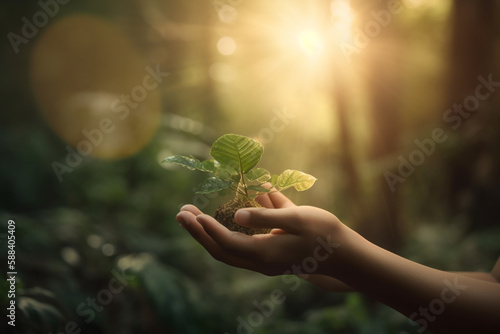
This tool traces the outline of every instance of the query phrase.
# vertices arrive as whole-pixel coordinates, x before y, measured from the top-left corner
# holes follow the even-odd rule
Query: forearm
[[[491,282],[496,283],[498,283],[498,281],[491,273],[481,272],[452,272],[457,275],[464,276],[477,279],[479,280]]]
[[[465,333],[478,332],[485,333],[500,332],[500,284],[434,269],[410,261],[370,243],[359,236],[351,238],[338,250],[339,262],[334,267],[333,275],[353,288],[380,301],[407,316],[423,327],[429,328],[437,333]]]
[[[357,291],[340,280],[324,275],[297,275],[301,278],[323,289],[337,293],[354,292]],[[452,272],[459,276],[465,276],[485,281],[494,282],[498,282],[490,273],[480,272]]]
[[[333,292],[337,293],[350,292],[356,291],[343,282],[337,279],[328,276],[322,275],[298,275],[299,277],[304,279],[310,282],[323,289]]]

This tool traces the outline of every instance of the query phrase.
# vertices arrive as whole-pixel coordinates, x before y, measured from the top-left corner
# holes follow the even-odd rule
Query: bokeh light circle
[[[220,38],[217,44],[218,51],[223,55],[232,55],[235,51],[237,47],[236,43],[233,38],[225,36],[227,37],[224,37]]]
[[[160,115],[160,102],[158,89],[166,75],[159,75],[158,69],[145,63],[131,41],[114,25],[100,18],[88,15],[73,15],[60,20],[44,30],[33,50],[30,73],[34,95],[43,116],[54,131],[83,156],[90,155],[103,158],[122,158],[134,154],[150,141],[158,126]]]

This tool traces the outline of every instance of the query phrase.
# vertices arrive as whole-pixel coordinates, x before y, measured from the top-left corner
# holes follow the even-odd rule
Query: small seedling
[[[231,189],[235,192],[235,197],[231,200],[217,208],[213,217],[229,229],[250,235],[268,233],[268,229],[251,229],[237,224],[234,220],[234,215],[238,209],[248,207],[261,207],[254,199],[259,194],[275,191],[282,191],[292,187],[299,191],[307,190],[315,184],[316,178],[297,170],[286,170],[279,175],[272,175],[265,168],[255,168],[263,155],[263,146],[257,141],[251,138],[234,134],[226,134],[215,141],[212,146],[210,152],[213,159],[201,161],[191,156],[184,156],[174,155],[163,160],[164,163],[176,164],[192,170],[198,170],[212,175],[199,185],[195,191],[199,195]],[[263,187],[263,183],[271,183],[273,190]]]

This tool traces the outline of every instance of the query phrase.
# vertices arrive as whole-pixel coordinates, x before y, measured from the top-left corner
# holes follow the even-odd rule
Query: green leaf
[[[39,327],[44,327],[44,325],[48,325],[52,328],[57,328],[57,324],[63,322],[64,317],[58,309],[53,305],[42,302],[32,298],[26,297],[20,297],[18,306],[25,316],[27,318],[36,323]]]
[[[233,169],[228,168],[219,164],[215,165],[216,170],[214,174],[217,177],[224,180],[232,180],[235,182],[239,182],[240,178],[240,176],[238,172]]]
[[[217,168],[213,159],[209,159],[211,160],[206,160],[202,162],[201,163],[201,170],[204,171],[214,174],[217,172]]]
[[[233,174],[231,175],[231,179],[234,183],[238,184],[240,182],[241,178],[239,174]]]
[[[223,180],[217,177],[210,177],[201,183],[197,188],[195,192],[195,193],[200,194],[205,194],[220,191],[228,188],[233,184],[233,180]]]
[[[267,181],[271,178],[271,176],[270,172],[263,168],[256,168],[249,171],[246,175],[247,179],[250,181],[266,182]]]
[[[278,177],[278,175],[272,175],[269,181],[273,186],[277,183]]]
[[[271,191],[272,190],[267,188],[260,186],[262,185],[252,185],[247,187],[248,190],[251,190],[264,193],[267,193]]]
[[[255,140],[251,138],[234,134],[228,134],[222,136],[213,143],[210,153],[214,159],[222,165],[224,165],[234,169],[239,172],[245,174],[251,170],[259,161],[263,153],[263,146]]]
[[[192,156],[185,156],[175,155],[165,158],[162,162],[162,163],[166,163],[179,165],[183,167],[187,168],[191,170],[197,170],[207,172],[212,172],[210,164],[206,162],[201,162],[197,159]]]
[[[311,175],[295,170],[285,170],[283,173],[276,177],[274,177],[272,184],[279,191],[281,191],[291,187],[294,187],[298,191],[303,191],[308,189],[313,186],[317,179]]]

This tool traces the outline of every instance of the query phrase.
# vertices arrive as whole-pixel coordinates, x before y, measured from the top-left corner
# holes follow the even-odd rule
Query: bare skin
[[[420,334],[425,328],[437,333],[500,333],[500,258],[491,273],[446,272],[421,265],[401,257],[369,242],[357,233],[343,224],[333,214],[318,208],[307,206],[297,206],[281,193],[274,192],[260,196],[256,199],[264,208],[240,209],[234,218],[242,226],[273,229],[270,234],[250,236],[228,230],[209,215],[204,214],[197,208],[191,205],[185,205],[177,215],[178,222],[216,259],[229,265],[254,271],[271,276],[289,274],[292,267],[303,262],[306,257],[316,258],[317,268],[313,273],[303,269],[292,272],[325,289],[336,292],[359,291],[393,308],[419,324],[416,330]],[[327,243],[330,247],[318,247]]]

